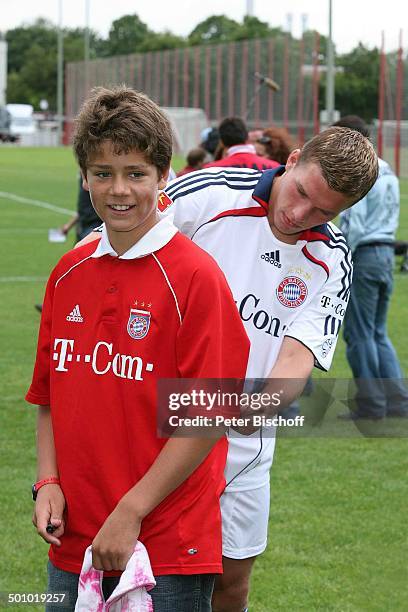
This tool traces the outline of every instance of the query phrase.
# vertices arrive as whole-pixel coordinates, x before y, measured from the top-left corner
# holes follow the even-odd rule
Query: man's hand
[[[60,546],[61,542],[59,538],[64,534],[64,529],[65,525],[63,517],[63,513],[65,508],[65,499],[61,487],[57,484],[46,484],[38,492],[34,510],[32,521],[38,533],[46,542]],[[47,533],[46,529],[49,522],[56,528],[53,534]]]
[[[92,542],[92,564],[95,569],[107,571],[115,570],[124,571],[128,561],[133,553],[140,530],[141,524],[141,520],[137,518],[135,512],[122,501],[117,506],[107,519]]]

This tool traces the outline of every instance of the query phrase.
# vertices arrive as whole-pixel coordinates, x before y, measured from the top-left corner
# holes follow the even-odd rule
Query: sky
[[[315,29],[324,35],[328,35],[328,24],[329,0],[222,0],[176,0],[172,2],[165,0],[138,1],[134,0],[88,0],[90,9],[90,27],[106,38],[112,21],[126,14],[136,14],[154,31],[169,30],[176,34],[185,36],[199,23],[211,15],[222,13],[240,22],[246,13],[248,3],[253,5],[253,14],[273,27],[288,29],[288,13],[292,16],[292,35],[299,36],[302,30],[302,19],[306,20],[307,29]],[[381,31],[385,30],[385,45],[387,51],[398,48],[399,29],[408,23],[408,5],[402,0],[386,0],[385,5],[371,0],[332,0],[333,12],[333,39],[338,53],[346,53],[355,47],[360,41],[370,48],[381,45]],[[65,27],[84,27],[86,22],[85,10],[86,0],[5,0],[0,0],[1,16],[0,31],[4,32],[19,25],[32,23],[37,17],[44,17],[57,24],[59,20],[59,5],[62,4],[62,22]],[[408,45],[408,28],[405,27],[405,49]]]

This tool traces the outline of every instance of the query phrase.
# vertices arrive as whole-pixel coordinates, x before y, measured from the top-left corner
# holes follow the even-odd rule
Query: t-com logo
[[[80,365],[85,364],[89,364],[93,372],[97,375],[104,375],[111,372],[114,376],[125,379],[143,381],[143,372],[151,372],[154,367],[152,363],[144,363],[142,358],[138,356],[125,355],[120,353],[114,353],[113,344],[102,341],[97,342],[91,354],[81,354],[74,351],[75,344],[73,339],[65,339],[55,338],[54,345],[53,361],[57,362],[55,370],[59,372],[68,372],[68,365],[74,363]]]
[[[251,322],[257,330],[261,330],[268,334],[277,338],[285,331],[286,325],[282,324],[281,320],[265,310],[259,307],[260,299],[253,294],[247,294],[237,305],[241,319],[245,322]]]

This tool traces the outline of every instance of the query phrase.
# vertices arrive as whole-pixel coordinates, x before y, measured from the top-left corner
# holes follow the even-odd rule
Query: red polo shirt
[[[66,499],[66,525],[61,547],[50,547],[50,560],[62,570],[79,573],[85,550],[122,497],[150,468],[166,441],[156,436],[156,386],[159,378],[245,377],[249,343],[224,276],[212,258],[177,231],[168,220],[163,219],[123,256],[117,257],[104,232],[101,239],[67,253],[52,272],[46,290],[33,380],[26,398],[31,404],[50,405],[61,486]],[[222,439],[192,475],[143,520],[139,538],[147,548],[154,574],[189,574],[222,572],[219,497],[223,489],[227,441]]]

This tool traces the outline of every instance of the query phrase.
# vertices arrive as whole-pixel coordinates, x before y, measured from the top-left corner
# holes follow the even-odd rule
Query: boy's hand
[[[130,508],[119,503],[115,510],[110,514],[92,542],[92,564],[95,569],[107,571],[115,570],[124,571],[128,561],[133,553],[140,530],[141,524],[141,520],[137,518],[136,513]]]
[[[64,534],[64,523],[63,514],[65,507],[65,499],[61,487],[57,484],[46,484],[38,492],[33,515],[32,521],[38,533],[46,542],[60,546],[61,542],[59,538]],[[54,526],[55,530],[52,534],[46,531],[48,523]]]

